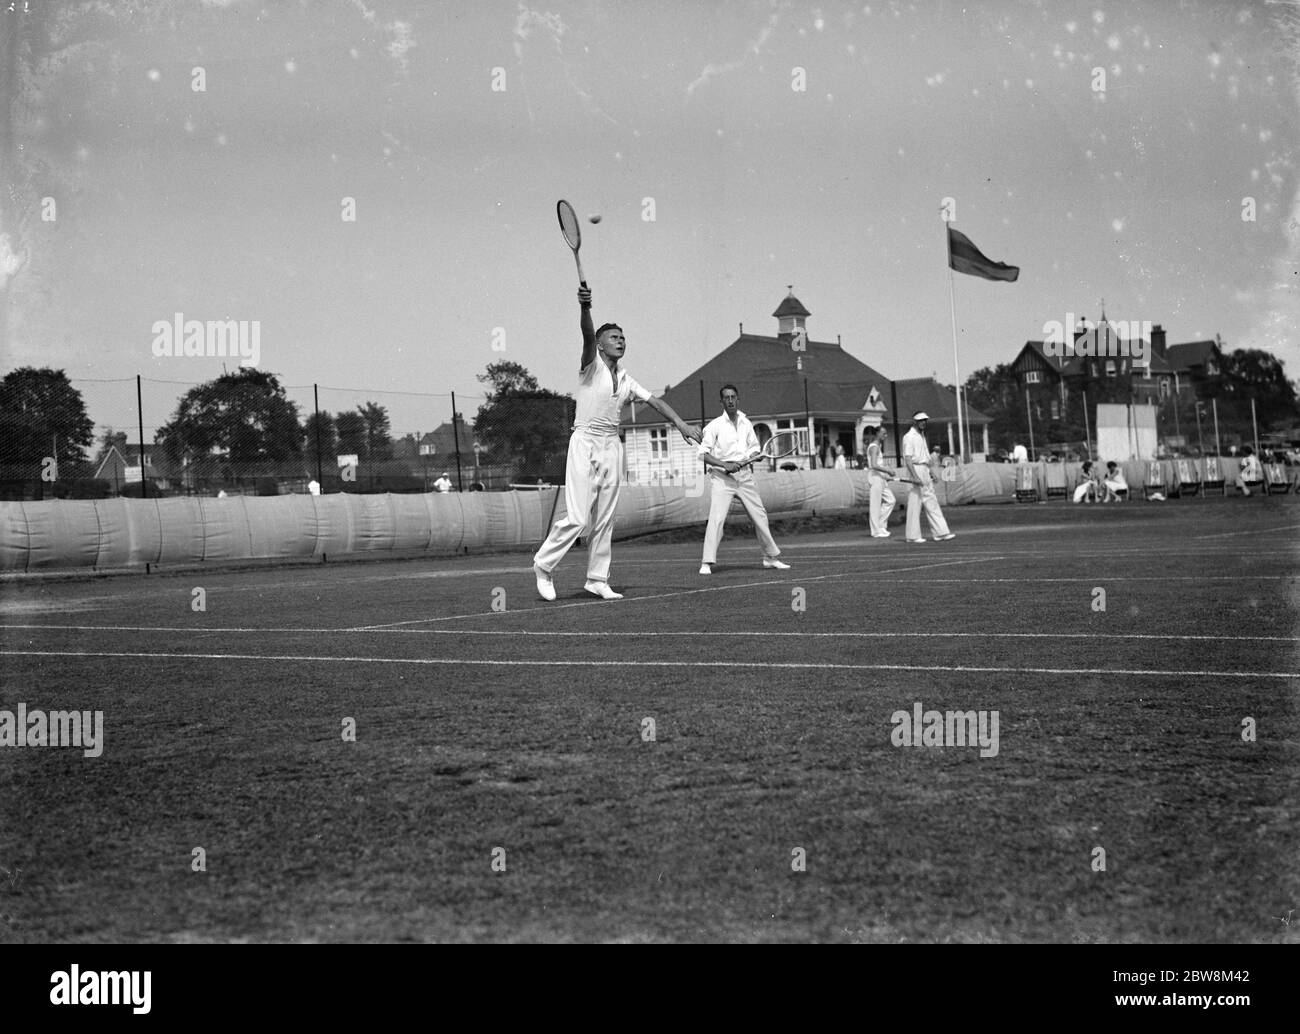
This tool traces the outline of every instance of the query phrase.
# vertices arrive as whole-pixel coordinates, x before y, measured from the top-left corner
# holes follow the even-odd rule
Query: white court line
[[[602,601],[593,596],[586,600],[561,604],[547,604],[521,610],[506,611],[501,614],[516,614],[531,613],[541,610],[548,612],[575,607],[589,606],[595,603],[633,603],[680,597],[705,593],[775,585],[785,585],[816,582],[837,578],[860,576],[862,572],[852,571],[802,578],[792,583],[791,576],[754,582],[717,585],[645,596],[636,595],[613,601]],[[488,612],[477,611],[470,613],[353,627],[348,631],[377,631],[407,625],[482,617]],[[1006,557],[991,557],[971,559],[960,559],[934,564],[875,572],[872,574],[886,574],[1000,560]]]
[[[1300,524],[1294,524],[1290,525],[1282,526],[1272,528],[1235,530],[1231,532],[1194,536],[1199,540],[1228,537],[1232,537],[1249,534],[1254,534],[1269,533],[1284,530],[1290,530],[1300,528]]]
[[[943,578],[912,580],[887,578],[882,580],[888,582],[898,582],[912,586],[919,586],[946,584],[1009,583],[1024,586],[1030,583],[1069,583],[1108,584],[1116,582],[1224,582],[1295,581],[1300,579],[1300,574],[1283,575],[1183,576],[1118,576],[1106,574],[1098,574],[1090,577],[1063,577],[1045,578],[1033,577],[1011,578],[990,578],[976,577],[959,579]],[[879,572],[885,574],[893,572]]]
[[[1300,672],[1264,672],[1193,670],[1009,667],[796,662],[631,660],[559,660],[428,658],[341,656],[63,651],[3,650],[0,656],[119,658],[162,660],[169,659],[280,662],[389,664],[508,667],[717,668],[744,668],[778,670],[821,670],[1073,675],[1113,676],[1118,675],[1187,677],[1300,679]]]
[[[406,570],[379,574],[344,575],[353,565],[343,562],[328,570],[340,572],[338,577],[307,577],[289,581],[247,582],[260,574],[278,573],[280,569],[243,568],[204,573],[209,580],[235,578],[244,584],[214,584],[214,593],[262,592],[278,589],[300,592],[308,588],[337,586],[342,579],[349,584],[383,581],[468,578],[495,575],[525,575],[531,573],[531,564],[524,566],[477,567],[459,570],[415,571]],[[1061,549],[1017,549],[1013,557],[1005,557],[1006,550],[962,549],[961,558],[990,558],[1020,560],[1046,559],[1063,562],[1132,558],[1163,562],[1181,556],[1236,558],[1240,560],[1276,563],[1278,558],[1254,553],[1243,554],[1235,551],[1176,550],[1152,547],[1123,547],[1085,552],[1069,550],[1064,542]],[[854,541],[829,543],[799,542],[786,548],[793,560],[812,563],[846,560],[873,562],[898,560],[900,555],[913,552],[910,547],[893,555],[882,551],[894,546],[874,547],[863,540],[862,551],[805,556],[804,551],[851,547]],[[632,568],[641,565],[664,565],[699,566],[691,558],[699,543],[684,542],[651,547],[624,542],[620,563]],[[672,549],[678,546],[692,547],[689,557],[641,557],[627,554],[636,549]],[[94,606],[107,601],[139,599],[139,591],[78,597],[92,609],[106,609]],[[194,567],[182,570],[159,567],[158,581],[146,583],[150,586],[201,574]],[[451,563],[464,558],[449,554],[431,554],[427,557],[392,559],[393,564],[428,562]],[[79,585],[98,576],[86,570],[84,579],[71,578],[57,583],[39,583],[42,587],[52,584]],[[719,567],[757,567],[747,560],[729,564],[725,550]],[[13,580],[0,583],[32,591],[37,584]],[[1197,537],[1201,539],[1235,536],[1249,532],[1233,532]],[[317,574],[324,567],[300,565],[297,569]],[[1295,525],[1266,531],[1300,528]],[[383,558],[373,558],[373,563],[384,563]],[[5,613],[5,605],[0,602],[0,614]]]
[[[0,625],[1,629],[158,633],[243,634],[382,634],[533,637],[548,638],[577,637],[606,638],[613,634],[620,638],[718,637],[856,639],[906,638],[941,639],[969,638],[980,639],[1058,639],[1164,641],[1199,641],[1221,643],[1300,642],[1300,636],[1239,636],[1169,633],[999,632],[889,631],[813,632],[780,630],[769,631],[635,630],[595,631],[459,629],[266,627],[260,628],[218,627],[22,624]],[[483,617],[496,617],[496,613],[484,613]]]

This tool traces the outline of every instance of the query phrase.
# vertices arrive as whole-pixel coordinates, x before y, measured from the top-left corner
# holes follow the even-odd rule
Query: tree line
[[[396,446],[387,407],[372,401],[342,412],[314,411],[303,416],[274,373],[244,367],[187,390],[167,422],[157,429],[151,444],[175,468],[220,464],[249,469],[343,455],[356,455],[362,463],[393,459]],[[114,445],[125,456],[137,435],[107,426],[101,433],[93,458],[87,459],[96,437],[82,395],[61,369],[25,367],[10,371],[0,382],[0,463],[6,479],[38,479],[44,459],[55,457],[61,478],[90,478]],[[574,406],[573,398],[541,388],[535,377],[517,362],[492,363],[478,378],[485,386],[485,399],[474,419],[472,436],[480,442],[479,458],[486,463],[511,464],[525,471],[550,472],[562,468]],[[473,456],[473,441],[460,442],[461,455]],[[404,439],[417,446],[412,434]]]

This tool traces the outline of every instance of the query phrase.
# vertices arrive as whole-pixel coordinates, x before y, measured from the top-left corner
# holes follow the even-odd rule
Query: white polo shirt
[[[580,378],[576,396],[576,408],[574,430],[600,435],[618,435],[621,411],[631,397],[643,402],[652,398],[651,393],[634,380],[623,368],[619,367],[616,384],[607,364],[598,352],[595,359],[580,371]]]
[[[725,412],[707,425],[703,433],[702,442],[698,448],[701,458],[707,453],[722,461],[742,461],[759,451],[759,445],[752,425],[743,412],[737,410],[737,416],[734,424]]]
[[[911,459],[914,465],[919,466],[924,465],[928,466],[930,461],[930,451],[924,436],[917,428],[913,427],[908,430],[903,439],[902,446],[904,459]]]

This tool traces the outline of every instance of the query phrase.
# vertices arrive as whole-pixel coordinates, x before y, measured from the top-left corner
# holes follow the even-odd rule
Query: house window
[[[1213,376],[1218,374],[1218,367],[1216,361],[1212,358],[1208,359],[1207,358],[1206,369],[1207,374]]]
[[[1117,371],[1115,360],[1107,360],[1105,369],[1107,378],[1112,378],[1116,377]]]
[[[1095,379],[1098,375],[1098,366],[1095,360],[1089,363],[1091,377]]]
[[[1025,372],[1025,384],[1036,384],[1041,382],[1041,371],[1035,370]]]
[[[1051,414],[1051,419],[1055,421],[1060,419],[1060,408],[1058,400],[1053,399],[1050,406]]]
[[[666,459],[668,454],[667,428],[656,428],[650,430],[650,452],[652,460]]]
[[[1168,397],[1170,393],[1170,382],[1168,377],[1162,377],[1160,381],[1160,387],[1159,392],[1161,397],[1164,398]]]

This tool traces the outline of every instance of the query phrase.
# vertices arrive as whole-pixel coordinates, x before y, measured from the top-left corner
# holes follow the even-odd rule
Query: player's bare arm
[[[580,325],[583,337],[583,345],[580,369],[584,369],[596,358],[596,339],[591,312],[591,291],[587,288],[579,288],[578,295],[581,310]]]
[[[740,468],[744,464],[733,461],[723,460],[714,456],[712,453],[706,452],[701,458],[706,465],[718,467],[725,470],[729,473],[733,473]]]
[[[672,422],[684,439],[694,444],[699,444],[702,439],[702,433],[697,429],[685,423],[667,402],[657,397],[651,397],[646,403],[667,419]]]

